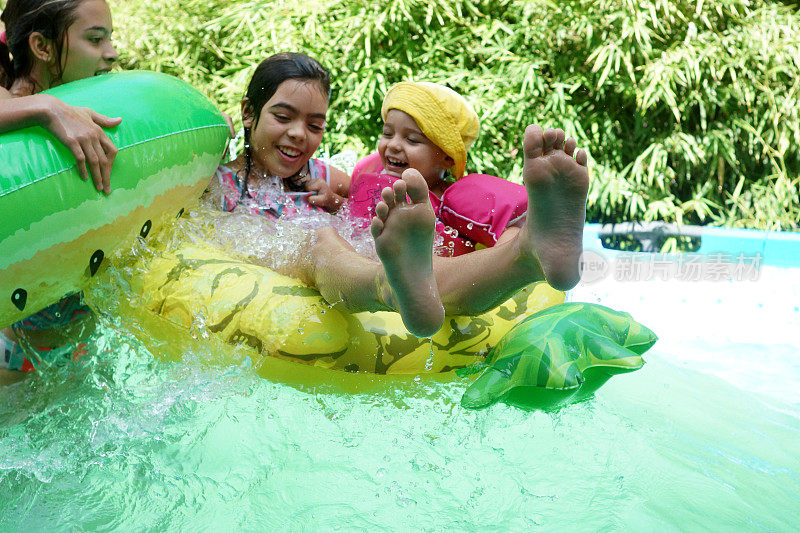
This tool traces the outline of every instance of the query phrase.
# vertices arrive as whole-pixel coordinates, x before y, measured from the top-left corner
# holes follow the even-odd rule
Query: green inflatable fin
[[[657,337],[652,331],[632,319],[631,315],[599,305],[587,303],[563,303],[530,316],[510,330],[492,350],[487,357],[483,372],[462,396],[461,405],[466,408],[481,409],[500,401],[528,409],[552,409],[572,400],[579,400],[590,395],[613,375],[636,370],[643,366],[642,354],[655,344]],[[463,374],[472,373],[468,368]]]

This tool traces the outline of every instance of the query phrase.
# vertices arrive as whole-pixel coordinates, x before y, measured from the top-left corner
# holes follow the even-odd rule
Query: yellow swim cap
[[[381,114],[385,121],[389,109],[397,109],[410,115],[427,138],[441,149],[455,161],[452,173],[457,180],[463,177],[466,163],[466,151],[477,138],[480,126],[478,117],[471,105],[455,91],[438,84],[427,82],[401,82],[391,87],[384,98]]]

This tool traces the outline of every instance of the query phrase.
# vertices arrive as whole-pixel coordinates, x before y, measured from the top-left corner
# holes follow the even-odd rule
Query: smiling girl
[[[43,127],[48,130],[67,146],[75,157],[79,174],[86,180],[90,173],[96,189],[110,193],[109,177],[117,149],[102,129],[118,125],[122,119],[103,116],[87,108],[70,106],[52,96],[38,93],[58,85],[108,72],[118,57],[111,40],[113,29],[109,7],[104,0],[9,0],[0,18],[5,27],[0,44],[0,132],[35,125]]]
[[[277,217],[309,210],[337,210],[347,193],[350,178],[345,173],[312,156],[320,145],[325,127],[330,89],[330,74],[315,60],[302,54],[292,53],[280,53],[267,58],[255,70],[241,107],[246,149],[237,159],[219,167],[211,190],[219,189],[221,208],[231,212],[241,203],[248,211],[271,217]]]
[[[242,113],[245,136],[245,151],[239,158],[219,167],[205,197],[226,211],[241,210],[273,218],[295,215],[321,210],[336,211],[349,191],[349,176],[313,156],[322,141],[330,94],[330,73],[315,60],[300,53],[281,53],[264,60],[255,71],[242,102]],[[380,262],[361,256],[331,227],[322,227],[313,231],[302,246],[305,253],[296,254],[284,266],[287,273],[318,289],[327,302],[341,302],[351,311],[395,310],[400,312],[409,331],[420,336],[427,336],[438,330],[443,321],[444,313],[431,271],[431,259],[433,218],[422,207],[406,210],[412,217],[394,216],[402,231],[385,231],[383,241],[395,241],[381,248],[381,238],[375,240],[379,250],[394,248],[394,244],[409,242],[400,253],[384,255]],[[409,253],[415,257],[409,261],[403,260]]]

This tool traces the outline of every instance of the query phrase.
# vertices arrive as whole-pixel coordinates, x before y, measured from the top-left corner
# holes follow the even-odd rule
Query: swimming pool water
[[[592,400],[550,413],[523,411],[500,404],[476,413],[458,405],[465,383],[412,383],[372,394],[346,395],[295,388],[255,377],[246,364],[209,364],[217,347],[188,353],[180,364],[155,358],[129,331],[124,318],[108,316],[91,354],[71,366],[42,373],[0,391],[0,530],[319,530],[424,531],[537,530],[599,531],[794,530],[800,503],[800,380],[797,269],[763,267],[757,282],[616,281],[608,278],[577,287],[571,299],[596,302],[629,312],[661,336],[642,370],[613,378]]]

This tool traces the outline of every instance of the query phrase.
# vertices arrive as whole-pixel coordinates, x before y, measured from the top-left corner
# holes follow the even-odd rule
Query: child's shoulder
[[[328,184],[330,181],[330,166],[326,160],[312,157],[308,162],[308,169],[310,178],[313,179],[321,178]]]
[[[235,173],[243,169],[246,165],[246,156],[240,153],[238,157],[225,163],[221,163],[218,168],[222,169],[223,168],[227,169]]]

